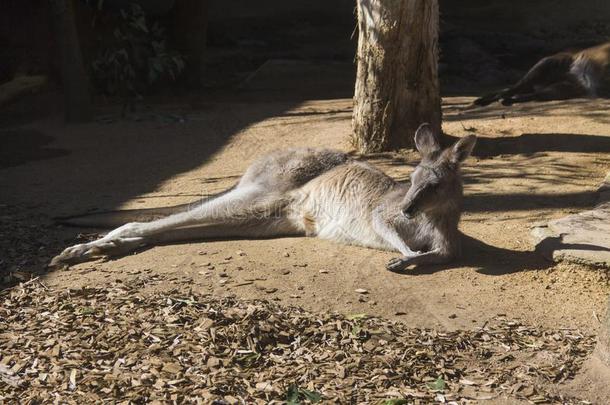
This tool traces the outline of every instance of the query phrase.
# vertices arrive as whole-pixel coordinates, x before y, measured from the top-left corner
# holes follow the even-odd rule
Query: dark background
[[[604,0],[584,0],[576,2],[569,0],[441,0],[441,46],[440,71],[443,94],[460,94],[482,90],[513,81],[539,58],[562,49],[584,47],[607,40],[609,36],[610,1]],[[204,86],[213,89],[237,86],[266,61],[279,59],[335,62],[340,75],[352,74],[357,35],[353,0],[319,0],[297,1],[265,0],[259,1],[243,0],[209,1],[209,23]],[[57,83],[59,78],[51,18],[47,0],[2,0],[0,16],[0,83],[8,81],[16,74],[47,74]],[[76,1],[77,21],[86,63],[99,43],[103,27],[92,25],[93,8],[84,0]],[[167,23],[172,33],[171,8],[175,0],[149,0],[143,3],[151,13]],[[346,79],[341,89],[333,89],[341,95],[351,96],[351,81]],[[106,5],[111,6],[120,0],[106,0]]]

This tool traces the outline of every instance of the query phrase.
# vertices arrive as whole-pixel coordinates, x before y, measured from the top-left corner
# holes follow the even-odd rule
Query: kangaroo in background
[[[330,150],[302,148],[276,152],[263,157],[252,164],[234,187],[220,194],[195,203],[158,210],[132,210],[131,214],[152,215],[174,213],[150,222],[132,222],[119,227],[98,240],[69,247],[51,261],[51,266],[66,265],[99,257],[122,255],[140,247],[183,240],[238,237],[247,238],[286,236],[313,236],[342,243],[400,252],[402,257],[390,260],[387,269],[398,271],[411,265],[448,262],[460,251],[458,230],[463,192],[460,165],[470,154],[477,138],[470,134],[443,151],[429,124],[422,124],[415,134],[415,145],[423,160],[412,172],[410,182],[400,184],[370,164],[354,160],[344,153]],[[116,224],[117,218],[124,221],[130,212],[120,212],[76,217],[67,220],[67,224],[98,225]]]
[[[610,96],[610,42],[576,52],[562,52],[544,58],[537,63],[527,72],[525,76],[514,85],[497,93],[493,93],[477,99],[472,103],[479,106],[485,106],[501,99],[502,105],[511,105],[518,102],[561,100],[573,98],[606,96]]]

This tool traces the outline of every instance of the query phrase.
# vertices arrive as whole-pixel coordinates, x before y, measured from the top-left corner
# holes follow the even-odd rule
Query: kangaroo
[[[212,238],[253,238],[287,236],[313,236],[342,243],[398,252],[403,256],[389,261],[387,268],[394,271],[403,270],[411,265],[446,262],[457,256],[460,250],[458,229],[463,193],[460,165],[470,154],[476,142],[474,134],[464,137],[448,148],[443,150],[430,125],[424,123],[415,133],[415,146],[423,159],[410,175],[410,182],[399,183],[368,163],[358,161],[341,152],[323,149],[300,148],[271,153],[254,162],[246,171],[234,187],[218,195],[193,204],[173,207],[179,212],[148,222],[132,222],[119,227],[98,240],[69,247],[51,261],[51,266],[63,266],[100,257],[122,255],[140,247],[185,240]],[[72,223],[87,224],[87,216],[74,217]],[[119,218],[124,219],[125,215],[118,211]]]
[[[485,106],[500,100],[502,104],[508,106],[518,102],[561,100],[582,97],[604,97],[610,95],[610,42],[576,52],[565,51],[544,58],[537,63],[514,85],[497,93],[493,93],[477,99],[473,102],[474,105]]]

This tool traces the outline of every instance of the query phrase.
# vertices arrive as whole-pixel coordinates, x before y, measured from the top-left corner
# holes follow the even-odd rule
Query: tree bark
[[[357,58],[358,63],[354,102],[352,143],[362,153],[378,152],[413,146],[413,133],[422,122],[429,122],[440,135],[441,115],[437,67],[438,63],[438,0],[357,0],[359,35]]]
[[[55,26],[59,51],[61,61],[60,65],[64,97],[66,122],[77,122],[90,121],[92,114],[92,109],[91,100],[89,92],[89,84],[83,62],[74,16],[74,10],[72,0],[53,0],[52,4],[55,20]]]

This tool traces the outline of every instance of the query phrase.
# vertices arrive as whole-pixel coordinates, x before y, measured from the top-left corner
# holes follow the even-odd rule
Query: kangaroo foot
[[[505,106],[511,106],[513,105],[515,101],[514,99],[509,97],[510,98],[506,98],[502,99],[501,104]]]
[[[109,239],[103,238],[89,243],[79,244],[67,248],[60,254],[54,257],[49,264],[49,268],[66,267],[75,264],[99,258],[122,255],[143,245],[143,238],[139,237],[131,238],[117,238]]]

